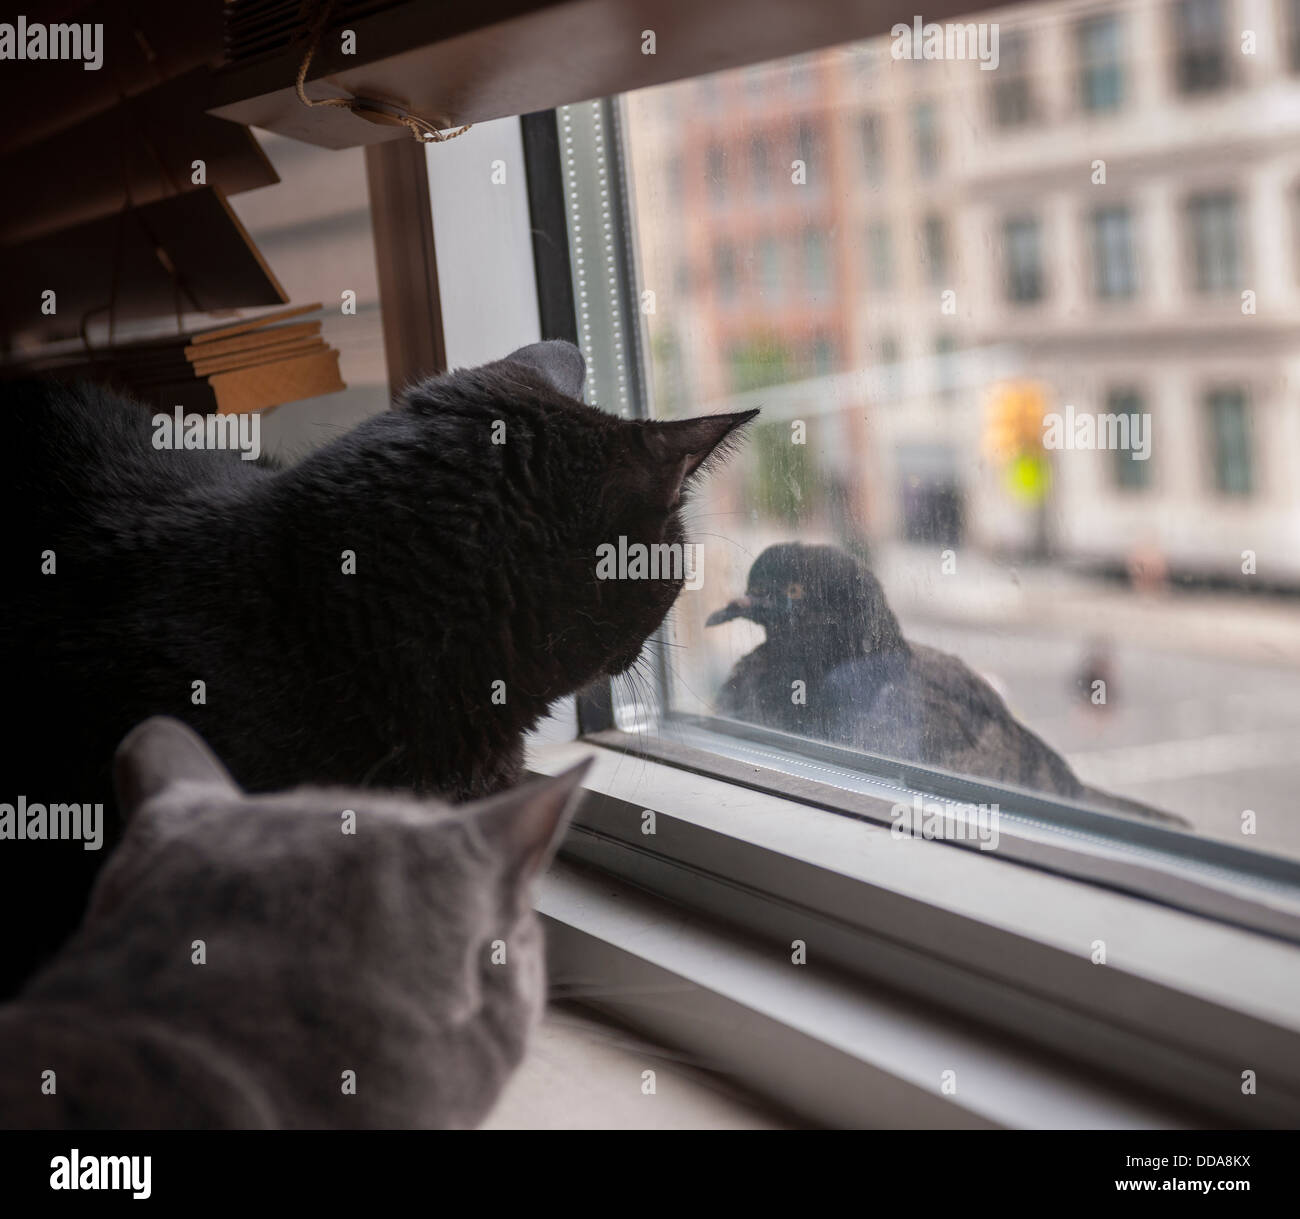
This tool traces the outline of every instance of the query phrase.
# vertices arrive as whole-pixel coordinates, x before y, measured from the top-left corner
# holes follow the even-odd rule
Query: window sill
[[[1300,1116],[1300,952],[1294,945],[1138,898],[938,843],[892,836],[887,828],[688,770],[579,741],[536,746],[531,768],[551,773],[593,755],[586,802],[541,895],[557,987],[661,1040],[684,1048],[792,1109],[824,1124],[862,1126],[1292,1126]],[[1258,1095],[1242,1096],[1242,1071],[1256,1071]],[[806,943],[809,965],[790,964],[795,940]],[[957,1070],[957,1096],[940,1091],[946,1070]],[[1091,963],[1096,941],[1105,943],[1108,965]],[[655,834],[641,833],[646,811],[655,813]]]

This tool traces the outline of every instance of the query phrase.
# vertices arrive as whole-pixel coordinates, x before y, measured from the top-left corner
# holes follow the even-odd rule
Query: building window
[[[814,341],[812,349],[812,361],[814,376],[827,376],[835,371],[836,363],[835,347],[833,341],[824,334],[819,334]]]
[[[1115,488],[1126,491],[1145,491],[1151,484],[1150,459],[1150,447],[1144,460],[1138,460],[1135,447],[1131,445],[1128,449],[1117,448],[1111,451],[1113,480]],[[1130,415],[1129,436],[1133,436],[1138,425],[1138,417],[1145,415],[1143,395],[1137,390],[1129,387],[1111,388],[1107,393],[1106,408],[1108,415]],[[1150,424],[1148,419],[1142,426],[1149,428]]]
[[[1116,206],[1096,209],[1092,214],[1091,227],[1092,261],[1095,293],[1101,299],[1122,299],[1134,296],[1137,288],[1137,270],[1133,247],[1131,213],[1127,207]]]
[[[819,155],[822,149],[822,141],[819,131],[810,123],[802,122],[797,126],[796,141],[796,157],[802,160],[806,169],[806,179],[809,185],[820,184],[823,180],[820,172]]]
[[[861,143],[864,170],[867,181],[873,187],[878,187],[884,179],[884,153],[882,121],[879,115],[865,115],[860,121]]]
[[[807,294],[814,297],[827,295],[830,287],[830,281],[826,235],[822,231],[808,228],[803,235],[803,244],[804,281]]]
[[[764,196],[770,193],[772,182],[770,151],[767,140],[760,136],[755,136],[750,143],[750,169],[753,188],[756,195]]]
[[[737,269],[735,252],[731,244],[722,244],[714,249],[714,266],[717,298],[724,304],[732,304],[737,298]]]
[[[918,174],[924,178],[932,177],[937,171],[940,158],[940,146],[935,105],[927,100],[914,105],[912,114],[913,136]]]
[[[1212,390],[1206,398],[1209,419],[1210,445],[1215,488],[1222,494],[1243,497],[1251,495],[1255,487],[1246,392],[1236,387]]]
[[[952,335],[944,333],[936,337],[934,347],[935,391],[942,400],[951,400],[957,389],[957,344]]]
[[[939,286],[946,282],[948,274],[948,248],[946,226],[941,217],[931,215],[925,218],[923,229],[924,256],[927,272],[927,280],[933,286]]]
[[[1121,56],[1122,24],[1118,15],[1109,14],[1086,18],[1076,28],[1080,99],[1083,110],[1093,113],[1116,111],[1122,106],[1124,98],[1124,68]]]
[[[1228,82],[1228,46],[1222,0],[1176,0],[1173,10],[1176,76],[1178,90],[1188,95],[1222,89]]]
[[[1035,118],[1035,106],[1032,82],[1029,69],[1030,59],[1027,33],[1013,30],[1001,36],[998,67],[992,84],[993,111],[996,124],[1001,127],[1023,126]]]
[[[762,297],[769,302],[778,301],[782,292],[782,281],[780,247],[776,240],[770,237],[763,237],[758,243],[757,254],[759,281],[759,290]]]
[[[890,291],[894,286],[894,272],[891,237],[888,224],[880,221],[870,226],[868,232],[868,247],[870,266],[870,281],[875,290],[883,292]]]
[[[1006,220],[1004,228],[1004,251],[1006,270],[1006,290],[1009,301],[1019,303],[1028,303],[1042,300],[1044,293],[1040,225],[1037,219],[1023,217]]]
[[[724,199],[726,192],[726,162],[725,151],[720,144],[711,144],[708,148],[706,155],[706,176],[708,180],[710,196],[716,204]]]
[[[880,383],[884,398],[891,401],[899,397],[901,390],[901,371],[899,361],[899,347],[896,339],[891,336],[885,336],[879,342],[879,364],[881,372]]]
[[[1187,202],[1187,215],[1190,234],[1196,289],[1202,293],[1228,292],[1238,288],[1241,277],[1237,206],[1236,196],[1227,191],[1192,196]]]

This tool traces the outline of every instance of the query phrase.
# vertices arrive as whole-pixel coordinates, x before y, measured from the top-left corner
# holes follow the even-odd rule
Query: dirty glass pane
[[[641,310],[652,411],[663,417],[761,407],[747,441],[692,504],[693,537],[704,545],[702,587],[682,594],[665,650],[667,712],[750,724],[1058,796],[1300,857],[1300,375],[1297,210],[1300,84],[1293,70],[1296,5],[1254,6],[1250,22],[1260,54],[1242,55],[1227,0],[1123,0],[1100,8],[1048,4],[966,18],[969,33],[913,55],[893,36],[627,95],[620,104],[638,289],[653,291],[654,308]]]

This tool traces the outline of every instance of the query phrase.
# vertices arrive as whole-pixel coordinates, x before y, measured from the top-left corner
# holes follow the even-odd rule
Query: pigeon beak
[[[719,625],[739,617],[747,617],[753,605],[752,599],[748,596],[740,596],[721,609],[717,610],[707,618],[705,625],[709,627]]]

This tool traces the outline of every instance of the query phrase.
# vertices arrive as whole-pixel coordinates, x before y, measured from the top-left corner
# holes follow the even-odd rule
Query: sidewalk
[[[1044,566],[1006,566],[968,549],[957,552],[955,574],[942,574],[940,546],[881,545],[872,562],[893,607],[901,619],[1008,630],[1018,629],[1080,641],[1098,635],[1168,651],[1300,669],[1300,603],[1266,594],[1256,596],[1227,592],[1171,589],[1156,593],[1137,592],[1127,586]]]

